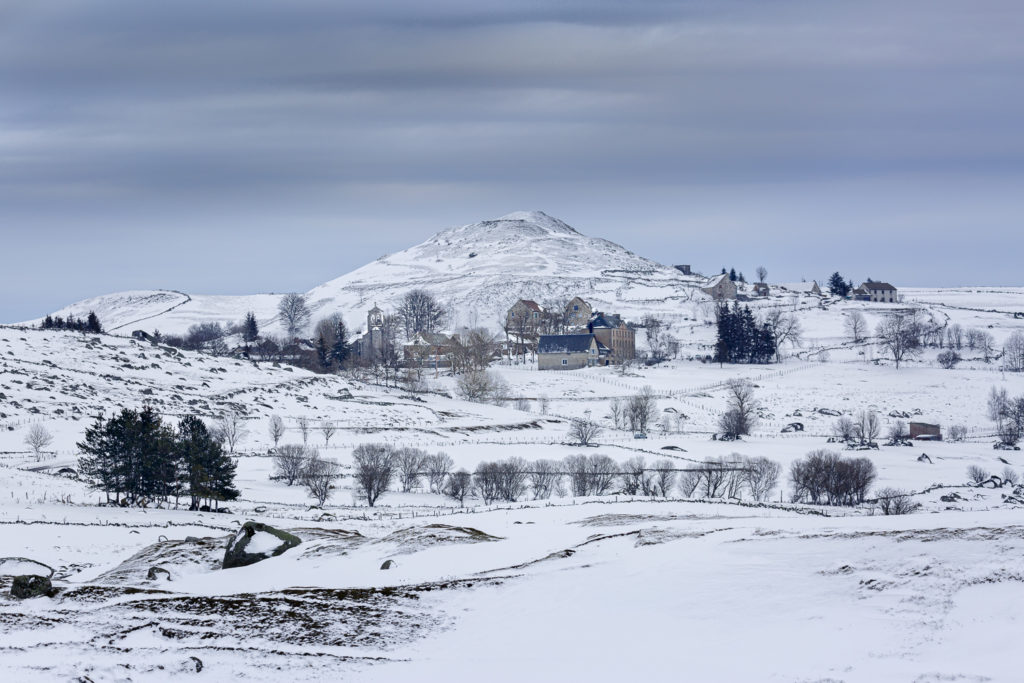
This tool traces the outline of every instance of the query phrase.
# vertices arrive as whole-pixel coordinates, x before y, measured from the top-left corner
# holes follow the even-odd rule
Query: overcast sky
[[[687,263],[708,271],[731,265],[749,275],[763,262],[774,281],[822,278],[837,269],[857,281],[869,276],[903,285],[1022,285],[1024,193],[1024,4],[1020,0],[694,1],[530,0],[268,1],[0,0],[0,322],[33,318],[85,297],[126,289],[169,288],[203,294],[306,290],[379,256],[422,241],[437,230],[521,210],[541,209],[588,234],[604,237],[664,263]]]

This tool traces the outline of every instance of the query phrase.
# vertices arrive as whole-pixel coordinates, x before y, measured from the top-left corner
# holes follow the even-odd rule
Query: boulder
[[[223,569],[245,566],[279,555],[301,543],[300,538],[262,523],[246,521],[232,539],[227,547],[222,565]]]
[[[25,599],[43,596],[51,596],[56,593],[49,578],[36,575],[21,575],[14,578],[10,591],[10,596],[19,599]]]
[[[388,559],[381,565],[380,570],[388,570],[392,568],[397,566],[397,564],[393,559]]]
[[[924,453],[922,453],[917,459],[918,462],[926,462],[930,464],[932,463],[932,461],[928,455]]]
[[[147,580],[155,580],[162,578],[170,582],[171,578],[170,572],[166,569],[156,566],[152,566],[147,573]]]

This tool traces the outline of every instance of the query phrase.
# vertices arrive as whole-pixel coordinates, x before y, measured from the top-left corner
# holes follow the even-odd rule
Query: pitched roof
[[[599,311],[594,313],[591,317],[589,324],[592,328],[617,328],[622,324],[622,320],[620,316],[616,314],[607,314]]]
[[[543,310],[541,306],[532,300],[521,299],[516,303],[522,303],[528,308],[533,311],[538,312],[542,312]]]
[[[567,335],[541,335],[538,345],[538,353],[555,353],[559,354],[572,353],[585,353],[589,351],[593,342],[595,341],[594,335],[590,334],[569,334]]]
[[[723,273],[711,277],[706,280],[703,285],[704,288],[711,288],[717,286],[723,279],[729,277],[727,273]]]
[[[862,284],[861,287],[867,290],[898,291],[896,287],[886,282],[878,282],[870,281]]]

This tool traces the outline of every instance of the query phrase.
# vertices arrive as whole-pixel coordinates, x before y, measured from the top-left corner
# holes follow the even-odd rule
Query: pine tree
[[[331,366],[331,355],[325,338],[322,334],[317,337],[316,347],[316,351],[319,364],[324,369],[329,369]]]
[[[85,324],[85,331],[92,333],[98,334],[102,333],[103,329],[98,317],[94,311],[90,311]]]
[[[737,279],[737,274],[735,268],[731,268],[729,272],[729,280],[735,282]]]
[[[54,329],[54,320],[51,315],[47,315],[41,324],[41,329]]]
[[[350,354],[350,346],[348,340],[347,328],[343,320],[339,317],[335,330],[335,339],[330,352],[330,358],[339,368],[343,366],[347,360]]]
[[[194,416],[186,416],[179,423],[175,441],[176,460],[178,475],[178,481],[182,489],[187,490],[191,500],[190,509],[198,509],[204,500],[234,500],[241,494],[233,487],[236,465],[223,451],[222,446],[214,439],[203,421]]]
[[[836,296],[845,297],[849,293],[852,288],[852,281],[848,287],[848,285],[839,272],[837,271],[831,275],[828,281],[829,288],[832,294]]]
[[[253,343],[258,339],[259,333],[258,325],[254,313],[251,311],[246,314],[243,324],[243,340],[248,344]]]

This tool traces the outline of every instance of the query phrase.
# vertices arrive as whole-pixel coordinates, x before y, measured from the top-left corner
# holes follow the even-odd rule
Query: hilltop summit
[[[597,309],[615,311],[636,319],[646,312],[678,311],[680,302],[695,298],[697,279],[638,255],[611,241],[585,235],[564,222],[539,211],[518,211],[497,218],[442,230],[419,244],[382,258],[312,289],[308,294],[314,318],[340,311],[356,330],[375,301],[384,309],[395,308],[405,293],[414,288],[425,288],[448,307],[453,327],[463,325],[497,327],[507,307],[521,297],[543,303],[583,296]],[[80,316],[95,309],[108,331],[129,332],[137,328],[173,333],[183,332],[192,324],[203,322],[238,322],[249,310],[255,311],[261,330],[280,333],[276,310],[280,295],[217,296],[155,291],[109,294],[66,307],[55,314]]]

